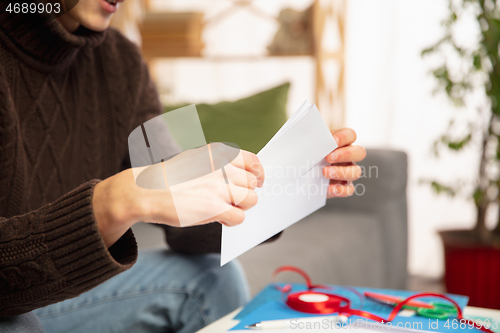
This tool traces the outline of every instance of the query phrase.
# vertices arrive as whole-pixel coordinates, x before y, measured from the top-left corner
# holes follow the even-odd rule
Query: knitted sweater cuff
[[[56,269],[66,283],[73,297],[96,286],[115,275],[128,269],[134,264],[137,258],[137,245],[133,234],[130,229],[111,247],[107,249],[101,236],[93,213],[92,200],[94,187],[99,181],[93,180],[82,185],[53,203],[45,207],[45,213],[37,216],[44,227],[43,233],[48,252]]]

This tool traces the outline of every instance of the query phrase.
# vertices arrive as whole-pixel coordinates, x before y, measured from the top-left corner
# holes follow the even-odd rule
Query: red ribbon
[[[291,308],[295,309],[299,309],[299,311],[308,313],[325,314],[329,314],[335,312],[344,312],[344,310],[349,309],[350,301],[349,299],[339,296],[331,294],[321,293],[308,291],[306,292],[301,292],[290,294],[287,299],[287,303]],[[329,298],[325,301],[319,302],[310,302],[300,299],[305,296],[312,296],[316,295]]]
[[[284,271],[292,271],[301,275],[306,281],[307,291],[291,293],[292,287],[289,283],[283,287],[274,286],[284,294],[288,294],[285,302],[292,309],[302,312],[316,314],[330,314],[335,313],[348,316],[355,315],[382,323],[392,322],[402,308],[413,299],[424,297],[435,297],[444,299],[452,303],[457,308],[457,319],[460,321],[464,320],[466,324],[471,325],[484,332],[495,333],[489,329],[477,324],[473,320],[463,319],[462,311],[456,302],[452,299],[442,294],[434,293],[420,293],[409,297],[400,302],[395,306],[387,319],[375,315],[366,311],[350,308],[350,299],[334,294],[314,291],[311,289],[324,289],[331,290],[331,287],[323,285],[313,285],[311,280],[307,274],[302,270],[293,266],[284,266],[277,269],[273,272],[273,281],[277,274]],[[356,293],[360,298],[362,302],[364,298],[360,293],[351,288],[348,289]],[[323,301],[311,301],[306,298],[319,297]]]
[[[273,281],[279,273],[285,271],[292,271],[297,273],[301,275],[306,281],[306,283],[308,290],[310,290],[314,288],[319,289],[328,289],[326,290],[332,289],[331,287],[324,285],[312,285],[312,282],[310,278],[306,272],[294,266],[282,266],[274,271],[272,277]],[[291,285],[287,284],[283,288],[277,285],[276,286],[277,289],[281,291],[286,293],[287,291],[284,289],[291,288]]]

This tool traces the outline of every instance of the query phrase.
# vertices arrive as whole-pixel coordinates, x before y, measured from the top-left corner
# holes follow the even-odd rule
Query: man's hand
[[[185,170],[196,167],[195,163],[203,163],[201,159],[197,161],[195,156],[204,156],[202,149],[197,149],[184,152],[164,163],[169,167],[162,167],[161,163],[145,168],[142,172],[152,172],[151,182],[156,182],[155,178],[158,174],[160,179],[157,183],[163,183],[163,188],[154,184],[151,189],[140,187],[136,183],[132,169],[126,170],[102,181],[95,186],[93,198],[93,208],[98,227],[105,243],[108,247],[115,243],[132,225],[140,221],[164,224],[178,227],[180,224],[178,212],[187,212],[195,215],[194,221],[198,215],[204,215],[208,212],[215,212],[208,218],[203,220],[199,219],[196,225],[209,223],[217,221],[224,225],[231,226],[242,223],[245,216],[244,211],[254,206],[257,202],[255,187],[261,187],[264,180],[264,171],[256,155],[246,151],[240,151],[240,158],[236,158],[224,167],[233,197],[229,198],[227,187],[223,179],[219,177],[213,172],[206,176],[197,178],[174,186],[168,186],[163,178],[164,170],[170,170],[171,179],[175,178],[174,174],[189,178],[189,173]],[[216,144],[211,144],[212,151],[216,152],[220,147]],[[181,161],[191,162],[186,164]]]
[[[328,198],[339,197],[346,197],[352,195],[355,189],[351,182],[361,177],[362,169],[354,163],[363,160],[366,156],[366,151],[363,147],[352,145],[356,139],[356,133],[352,129],[346,128],[332,131],[332,134],[339,147],[336,149],[325,158],[327,162],[331,164],[323,169],[323,175],[330,180],[330,184],[328,188]]]

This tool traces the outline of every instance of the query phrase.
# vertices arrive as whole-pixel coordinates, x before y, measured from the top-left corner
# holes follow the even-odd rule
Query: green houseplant
[[[500,4],[493,0],[449,0],[449,15],[443,23],[445,34],[437,43],[422,52],[422,56],[431,55],[445,60],[432,72],[438,83],[438,91],[444,91],[451,101],[459,108],[477,111],[476,116],[462,123],[459,118],[451,120],[447,130],[435,143],[434,150],[437,155],[444,148],[457,151],[474,144],[480,146],[477,175],[471,196],[477,208],[476,226],[470,230],[451,230],[439,232],[445,246],[445,282],[449,292],[469,295],[471,305],[495,308],[500,308],[500,213],[499,220],[493,229],[487,229],[485,220],[488,209],[497,206],[500,201],[500,51]],[[477,26],[477,40],[471,46],[461,42],[458,27],[468,20]],[[438,193],[445,193],[452,196],[460,192],[459,187],[430,180],[432,188]]]

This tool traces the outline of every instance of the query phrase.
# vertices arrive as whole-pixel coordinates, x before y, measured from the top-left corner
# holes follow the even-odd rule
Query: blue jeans
[[[25,314],[13,317],[4,318],[0,318],[0,333],[18,333],[22,332],[37,333],[46,333],[42,326],[38,317],[31,312]]]
[[[60,332],[102,332],[166,332],[193,333],[246,303],[250,295],[244,272],[236,260],[220,268],[220,256],[215,254],[201,255],[184,255],[164,250],[140,253],[137,263],[129,270],[109,280],[95,288],[77,297],[33,311],[39,318],[47,333]],[[0,332],[2,327],[0,322]]]

